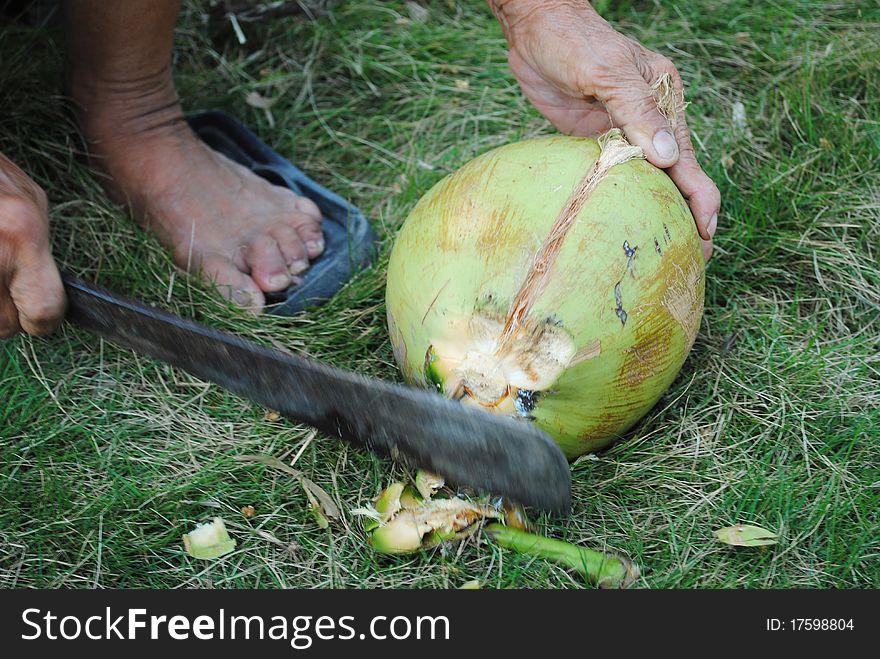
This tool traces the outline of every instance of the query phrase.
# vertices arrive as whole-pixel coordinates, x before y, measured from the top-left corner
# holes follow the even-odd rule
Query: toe
[[[320,210],[312,200],[305,197],[297,197],[295,203],[295,211],[290,220],[290,225],[296,229],[301,241],[304,245],[309,259],[314,259],[322,253],[325,245],[321,225],[322,216]]]
[[[286,225],[282,225],[273,229],[270,234],[277,242],[287,265],[288,272],[292,275],[298,275],[305,271],[309,266],[309,256],[302,240],[296,230],[292,227]]]
[[[310,199],[304,196],[299,196],[296,200],[295,204],[298,211],[306,215],[314,222],[320,223],[322,216],[319,207]]]
[[[245,249],[244,259],[251,271],[251,277],[264,292],[271,292],[283,290],[290,285],[291,279],[286,260],[276,239],[268,234],[263,234],[252,239]]]
[[[222,295],[236,304],[250,311],[259,313],[265,304],[265,298],[260,288],[252,278],[243,272],[229,259],[220,255],[209,255],[202,259],[201,270],[204,277],[214,283],[217,289]]]
[[[309,259],[314,259],[322,253],[325,247],[324,238],[320,224],[312,222],[297,224],[296,231],[307,252]]]

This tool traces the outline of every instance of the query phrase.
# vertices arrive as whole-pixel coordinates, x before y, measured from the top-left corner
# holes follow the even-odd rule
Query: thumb
[[[657,167],[667,168],[675,164],[679,157],[679,149],[677,141],[666,119],[658,109],[653,90],[640,75],[629,77],[615,79],[613,87],[597,98],[603,102],[614,125],[622,129],[630,143],[641,147],[649,161]]]

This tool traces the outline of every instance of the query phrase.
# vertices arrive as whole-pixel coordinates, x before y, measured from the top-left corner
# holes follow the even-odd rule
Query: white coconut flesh
[[[456,335],[433,344],[426,355],[426,370],[431,370],[437,381],[450,396],[504,413],[528,416],[530,402],[535,393],[549,388],[569,365],[576,353],[573,339],[562,327],[550,320],[538,321],[529,320],[517,329],[507,344],[502,341],[505,317],[484,310],[471,316],[464,322],[453,324],[464,328]]]

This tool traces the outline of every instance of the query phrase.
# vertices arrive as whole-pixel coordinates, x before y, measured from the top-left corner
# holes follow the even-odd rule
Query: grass
[[[698,340],[683,372],[662,401],[628,437],[603,454],[580,459],[573,467],[575,506],[571,517],[538,520],[548,536],[628,554],[642,567],[641,587],[880,587],[880,97],[880,11],[874,2],[698,0],[686,3],[646,2],[597,3],[620,29],[675,59],[689,88],[689,116],[701,159],[724,195],[721,229],[707,279],[706,311]],[[577,575],[541,560],[521,558],[481,541],[393,560],[373,555],[349,510],[363,505],[402,470],[286,421],[269,421],[258,407],[180,373],[67,327],[48,339],[15,338],[0,348],[0,587],[453,587],[478,578],[488,587],[574,588],[584,585]],[[0,27],[0,148],[48,190],[55,254],[63,267],[187,316],[367,374],[398,380],[384,324],[383,267],[396,230],[420,195],[441,177],[490,147],[553,130],[523,99],[508,72],[502,34],[481,2],[431,3],[426,22],[413,22],[403,2],[370,3],[351,0],[315,23],[295,17],[241,24],[248,42],[239,45],[227,22],[205,19],[202,6],[189,4],[177,30],[177,80],[188,110],[220,106],[237,114],[310,173],[363,207],[382,236],[382,257],[324,308],[292,319],[252,318],[237,312],[173,269],[163,251],[104,196],[77,154],[81,149],[59,95],[60,33],[57,28]],[[309,514],[305,497],[291,476],[232,457],[256,452],[291,461],[332,495],[346,513],[342,521],[322,531]],[[181,534],[214,515],[222,515],[239,543],[236,552],[212,564],[192,560],[182,552]],[[735,523],[757,523],[780,533],[781,543],[765,551],[729,548],[713,540],[712,530]],[[269,116],[245,102],[252,91],[277,100]],[[745,125],[733,120],[736,103],[745,110]],[[238,510],[252,504],[258,514],[248,520]]]

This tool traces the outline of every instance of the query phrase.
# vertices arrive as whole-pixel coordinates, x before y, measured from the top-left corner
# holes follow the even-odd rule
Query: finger
[[[24,257],[11,282],[9,290],[11,298],[18,310],[19,323],[23,331],[38,336],[47,334],[55,330],[63,319],[66,306],[66,298],[58,269],[48,249],[43,249],[33,259]]]
[[[712,254],[713,250],[713,244],[711,240],[701,240],[701,246],[704,259],[705,262],[708,262]]]
[[[282,225],[273,229],[270,234],[277,242],[287,265],[288,270],[291,275],[297,275],[307,270],[309,266],[308,255],[304,244],[300,236],[292,226]]]
[[[676,131],[681,148],[679,161],[666,171],[687,200],[702,240],[711,240],[716,233],[721,201],[720,193],[716,185],[702,169],[697,160],[683,113],[679,115]]]
[[[632,70],[626,73],[616,72],[613,78],[605,86],[597,86],[597,96],[604,104],[614,125],[622,129],[630,143],[640,146],[649,161],[657,167],[667,168],[675,164],[679,158],[679,145],[666,119],[658,110],[654,91],[634,66]]]
[[[280,291],[288,287],[291,283],[291,278],[286,261],[275,238],[267,234],[261,234],[250,241],[245,250],[244,258],[251,271],[250,276],[264,292]]]
[[[679,161],[668,169],[668,173],[687,199],[702,239],[711,240],[716,232],[721,200],[718,188],[702,169],[697,160],[685,114],[684,91],[680,75],[672,62],[665,57],[657,56],[651,62],[651,71],[659,71],[668,75],[672,79],[674,100],[673,105],[675,113],[674,131],[679,150]]]
[[[205,278],[213,282],[219,293],[239,306],[255,313],[261,312],[265,304],[265,296],[255,281],[249,276],[240,270],[229,258],[216,254],[204,257],[200,264],[200,269]]]
[[[694,159],[686,159],[683,153],[682,161],[668,171],[671,178],[687,200],[695,220],[696,225],[702,239],[709,240],[713,238],[717,230],[718,216],[720,205],[720,193],[714,183],[700,168]]]
[[[18,311],[7,290],[0,286],[0,339],[10,338],[22,330],[19,322]]]

